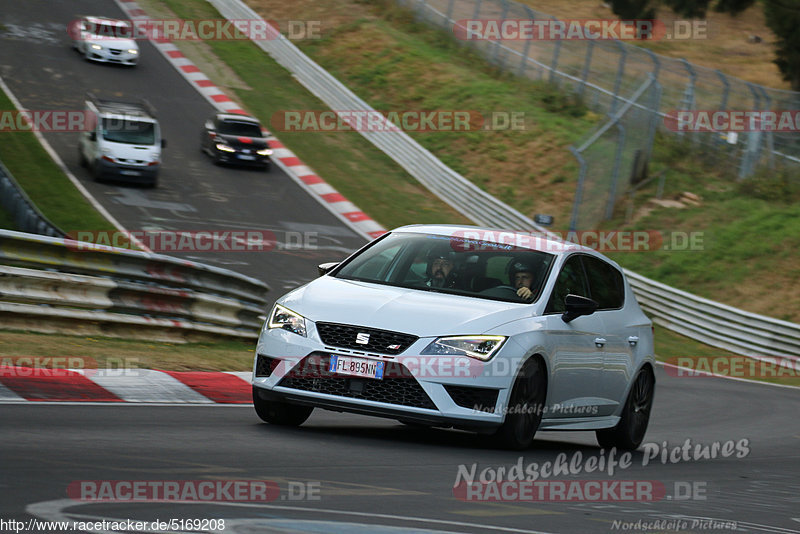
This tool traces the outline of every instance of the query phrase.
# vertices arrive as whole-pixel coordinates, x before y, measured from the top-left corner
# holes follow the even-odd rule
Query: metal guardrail
[[[46,218],[28,197],[5,166],[0,161],[0,206],[12,216],[16,227],[19,231],[33,233],[55,237],[64,237],[65,233]]]
[[[776,355],[800,362],[800,325],[761,315],[748,312],[679,290],[626,270],[626,275],[642,308],[649,312],[656,324],[707,344],[758,359]]]
[[[123,325],[149,337],[154,330],[176,330],[256,339],[266,310],[268,286],[260,281],[232,271],[157,254],[105,246],[0,229],[0,315],[11,324],[19,324],[23,317],[35,318],[44,316],[55,321],[83,321],[111,325]],[[76,331],[84,330],[86,325],[74,324]],[[47,331],[52,325],[41,325]]]
[[[800,325],[746,312],[675,289],[632,272],[625,271],[643,308],[653,316],[655,323],[705,343],[753,357],[772,356],[785,356],[800,357]],[[461,213],[478,224],[511,229],[529,229],[544,230],[527,217],[481,190],[462,176],[454,172],[403,132],[359,132],[387,154],[430,190]],[[267,40],[254,40],[256,44],[294,75],[298,81],[334,110],[355,110],[368,111],[372,108],[302,52],[275,29]],[[239,0],[208,0],[223,16],[234,22],[238,19],[261,19],[259,15]]]

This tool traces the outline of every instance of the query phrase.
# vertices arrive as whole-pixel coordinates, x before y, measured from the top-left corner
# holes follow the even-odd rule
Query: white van
[[[95,180],[100,181],[107,178],[156,186],[161,162],[161,149],[167,145],[161,137],[160,127],[153,108],[146,100],[131,102],[112,100],[102,100],[89,93],[86,100],[87,129],[81,135],[79,146],[79,158],[81,165],[89,168]]]

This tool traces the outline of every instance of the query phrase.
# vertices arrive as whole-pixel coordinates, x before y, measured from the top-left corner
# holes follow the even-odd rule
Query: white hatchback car
[[[619,266],[593,250],[541,236],[462,226],[431,225],[401,227],[375,240],[340,263],[320,265],[321,277],[280,297],[267,318],[257,344],[253,373],[253,397],[256,413],[266,422],[284,425],[302,425],[315,407],[393,418],[405,423],[466,429],[494,435],[501,445],[522,450],[530,445],[537,430],[594,430],[602,447],[638,448],[647,429],[655,386],[652,323],[641,310]]]
[[[70,23],[68,30],[74,48],[84,55],[86,59],[91,61],[113,63],[131,66],[137,65],[139,58],[139,48],[134,38],[133,26],[130,21],[100,17],[84,16]]]

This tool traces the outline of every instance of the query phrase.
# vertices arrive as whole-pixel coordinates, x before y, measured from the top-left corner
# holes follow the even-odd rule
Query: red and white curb
[[[331,212],[357,233],[370,240],[386,233],[385,229],[337,191],[309,168],[291,151],[272,135],[269,139],[270,146],[274,149],[272,160],[280,167],[295,181]],[[168,39],[150,39],[157,49],[195,89],[219,111],[231,113],[247,113],[241,107],[220,89],[190,60]],[[133,0],[114,0],[131,20],[145,20],[149,18],[144,10]]]
[[[0,366],[0,403],[58,402],[91,403],[198,404],[251,404],[252,400],[251,372],[181,372],[144,369],[84,369],[78,370],[33,368],[10,366]]]

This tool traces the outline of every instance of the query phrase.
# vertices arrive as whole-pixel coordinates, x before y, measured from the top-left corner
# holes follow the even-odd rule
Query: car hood
[[[240,136],[223,134],[217,133],[216,136],[224,140],[229,146],[239,149],[245,149],[258,150],[268,147],[266,140],[263,138],[246,137]]]
[[[508,322],[533,315],[533,307],[528,305],[474,298],[339,279],[329,276],[324,276],[286,295],[279,303],[315,322],[320,321],[357,325],[412,334],[421,337],[431,337],[443,335],[472,335],[481,334]]]

